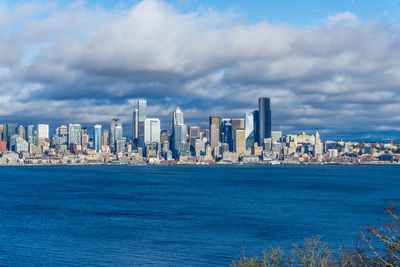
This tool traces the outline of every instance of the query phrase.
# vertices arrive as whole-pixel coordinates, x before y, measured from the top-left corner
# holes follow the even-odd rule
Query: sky
[[[258,97],[271,97],[272,121],[273,130],[281,130],[285,133],[313,133],[318,129],[323,138],[357,140],[400,140],[400,2],[396,0],[329,0],[323,1],[275,0],[253,1],[226,0],[212,1],[187,0],[83,1],[44,1],[1,1],[0,7],[0,122],[16,122],[22,124],[48,123],[53,128],[61,124],[78,123],[90,127],[100,122],[106,129],[112,117],[122,118],[126,135],[131,136],[131,115],[138,99],[145,98],[148,102],[148,117],[160,117],[163,128],[169,128],[173,112],[178,105],[183,111],[188,126],[197,125],[206,129],[209,115],[227,118],[244,117],[244,112],[256,109]]]

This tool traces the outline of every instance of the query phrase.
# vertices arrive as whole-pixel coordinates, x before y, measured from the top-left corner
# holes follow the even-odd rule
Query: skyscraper
[[[10,141],[10,137],[13,135],[17,134],[17,132],[18,124],[14,123],[8,123],[4,124],[3,140],[7,141],[8,142]]]
[[[138,100],[138,147],[140,147],[145,148],[144,144],[145,128],[145,120],[147,116],[147,101],[145,100]]]
[[[176,111],[174,112],[173,113],[173,145],[173,151],[175,156],[180,156],[183,151],[185,155],[187,151],[185,144],[187,144],[187,128],[184,122],[183,112],[177,107]],[[190,153],[190,145],[189,148],[189,152],[187,153]]]
[[[247,112],[245,112],[245,131],[246,145],[246,149],[251,148],[253,144],[254,140],[254,118],[253,113]]]
[[[26,140],[30,143],[34,142],[33,141],[34,130],[34,126],[33,125],[29,125],[25,127]]]
[[[108,147],[109,143],[108,145],[109,137],[109,132],[108,130],[104,130],[102,134],[102,146],[107,147]]]
[[[134,140],[138,138],[138,109],[134,109],[132,116],[132,124],[133,126],[132,131],[133,129],[132,134],[132,139]]]
[[[147,144],[156,143],[160,143],[160,120],[157,118],[146,118],[145,123],[145,137],[144,142],[147,146]]]
[[[265,97],[260,97],[259,100],[259,130],[259,134],[258,138],[260,146],[262,144],[263,144],[265,138],[271,138],[271,114],[270,103],[270,99]]]
[[[24,126],[20,125],[18,128],[18,136],[19,136],[24,139],[26,139],[25,129]]]
[[[81,148],[81,125],[79,124],[69,124],[68,127],[68,146],[71,147],[71,145],[75,144],[78,150]]]
[[[236,118],[231,120],[232,124],[232,136],[234,136],[234,133],[236,129],[245,129],[245,122],[244,118]]]
[[[96,152],[100,152],[102,149],[102,126],[100,125],[95,125],[94,127],[94,131],[93,135],[94,139],[93,145],[94,149]]]
[[[194,148],[195,140],[198,138],[200,138],[200,127],[194,126],[190,127],[189,128],[189,139],[191,147]]]
[[[183,113],[180,109],[178,106],[175,112],[173,112],[173,125],[182,125],[184,124],[184,120]]]
[[[4,125],[2,124],[0,124],[0,141],[4,140],[3,139]]]
[[[241,128],[236,128],[234,132],[234,152],[236,152],[238,154],[244,154],[246,150],[245,135],[245,129]]]
[[[232,151],[233,147],[232,149],[233,142],[232,144],[232,120],[227,118],[223,118],[221,121],[220,132],[221,138],[220,136],[221,143],[225,143],[229,145],[229,149]]]
[[[209,121],[210,133],[210,139],[209,141],[212,149],[213,149],[219,145],[220,131],[220,117],[211,116]]]
[[[254,110],[253,113],[253,119],[254,135],[254,142],[257,142],[259,146],[260,145],[259,140],[259,112],[258,110]]]
[[[116,141],[121,138],[122,138],[122,136],[117,136],[116,132],[117,132],[116,128],[119,127],[118,134],[119,135],[122,129],[122,123],[120,119],[116,118],[115,118],[111,120],[110,125],[110,131],[109,138],[110,136],[110,141],[109,143],[110,147],[115,149]]]
[[[49,125],[45,124],[39,124],[37,125],[38,133],[38,139],[44,139],[49,138]]]

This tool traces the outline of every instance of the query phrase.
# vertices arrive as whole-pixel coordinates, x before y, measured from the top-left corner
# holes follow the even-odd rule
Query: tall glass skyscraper
[[[184,120],[183,113],[178,106],[176,110],[173,114],[173,125],[182,125],[184,124]]]
[[[115,149],[115,147],[116,141],[122,138],[122,123],[120,119],[116,118],[115,118],[111,120],[110,125],[110,136],[109,134],[110,140],[110,147]],[[118,131],[117,129],[118,126]]]
[[[249,112],[245,112],[245,130],[246,146],[247,150],[249,147],[250,149],[253,144],[254,140],[254,118],[253,113]]]
[[[270,103],[270,99],[265,97],[260,97],[259,100],[259,130],[259,137],[258,135],[260,145],[264,143],[264,139],[267,138],[271,138],[271,114]]]
[[[93,133],[94,139],[94,149],[96,152],[100,152],[102,149],[102,126],[100,125],[95,125],[94,128],[94,135]]]
[[[145,126],[145,122],[147,115],[147,101],[145,100],[138,100],[138,147],[140,147],[144,148]]]
[[[184,118],[183,113],[178,107],[174,113],[173,111],[173,150],[175,155],[179,155],[178,151],[182,149],[182,148],[187,142],[187,128],[185,124],[184,123]],[[189,147],[189,153],[190,151],[190,145]]]

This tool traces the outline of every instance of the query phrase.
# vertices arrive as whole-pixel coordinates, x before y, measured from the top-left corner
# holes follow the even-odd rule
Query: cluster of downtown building
[[[171,130],[161,130],[160,118],[150,118],[147,114],[147,100],[139,100],[132,116],[132,140],[124,137],[123,125],[121,120],[117,118],[111,120],[109,129],[105,129],[99,124],[94,126],[92,132],[78,124],[70,124],[56,128],[55,134],[49,136],[49,125],[43,124],[24,126],[11,123],[0,124],[0,152],[2,156],[0,164],[19,164],[52,163],[57,164],[80,163],[84,164],[89,163],[168,163],[172,164],[178,162],[213,163],[217,162],[224,163],[277,163],[284,162],[288,163],[333,161],[351,162],[366,151],[370,154],[379,151],[371,149],[360,147],[358,143],[322,142],[318,132],[313,135],[290,135],[282,136],[282,131],[271,131],[271,119],[270,98],[261,97],[258,101],[259,108],[251,112],[246,112],[242,118],[223,118],[216,116],[209,117],[209,126],[202,131],[200,127],[196,126],[187,127],[184,121],[184,112],[178,108],[171,114]],[[390,153],[392,162],[396,158],[396,154]],[[388,150],[384,150],[383,156],[388,155]]]

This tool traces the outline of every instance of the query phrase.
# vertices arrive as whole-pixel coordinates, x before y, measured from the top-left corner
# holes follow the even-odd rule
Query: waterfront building
[[[238,154],[244,154],[246,151],[246,144],[245,133],[245,129],[243,128],[236,128],[234,132],[234,147],[233,145],[234,152],[236,152]]]
[[[71,148],[71,146],[75,145],[74,148],[76,150],[80,150],[81,148],[81,139],[82,141],[81,134],[81,125],[79,124],[69,124],[68,127],[68,147]]]
[[[4,125],[2,124],[0,124],[0,141],[3,141],[3,139]]]
[[[227,151],[222,153],[222,161],[226,162],[237,163],[238,161],[238,154],[234,152],[231,152]]]
[[[161,136],[160,129],[160,119],[158,118],[146,118],[145,123],[145,135],[144,142],[145,144],[160,143],[160,134]]]
[[[220,117],[213,116],[209,118],[209,131],[210,135],[209,142],[211,146],[212,150],[213,149],[219,146],[220,138]]]
[[[138,143],[138,147],[142,147],[144,150],[145,127],[145,122],[147,115],[147,101],[145,100],[138,100],[138,105],[137,103],[138,109]]]
[[[102,148],[102,126],[98,124],[94,126],[94,130],[93,135],[94,139],[93,144],[93,150],[95,150],[97,152],[101,152]]]
[[[138,109],[134,109],[132,116],[132,126],[133,124],[132,133],[132,138],[133,140],[137,140],[138,138],[138,126],[139,128],[138,122],[139,124],[138,117]]]
[[[254,117],[252,112],[245,112],[245,131],[246,145],[246,149],[250,149],[252,146],[254,142]]]

